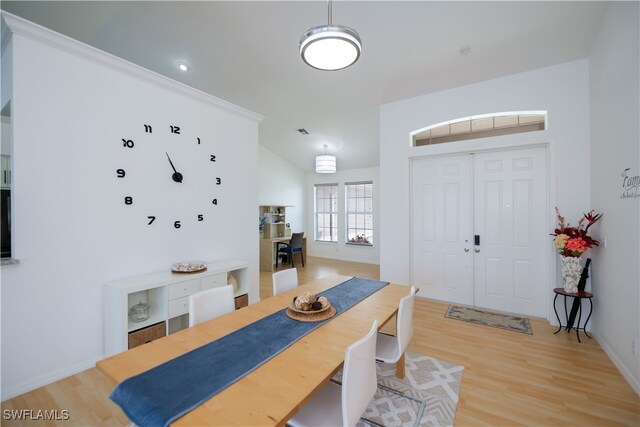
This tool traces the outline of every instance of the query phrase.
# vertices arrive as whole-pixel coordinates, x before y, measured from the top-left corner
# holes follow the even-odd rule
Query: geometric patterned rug
[[[378,389],[372,401],[357,425],[358,427],[373,426],[427,426],[431,427],[452,426],[458,401],[463,370],[463,366],[441,361],[432,357],[406,351],[405,379],[398,379],[395,375],[395,364],[377,363]],[[332,379],[336,382],[340,383],[342,373],[341,371]]]
[[[450,305],[445,313],[445,317],[477,324],[528,334],[533,335],[530,323],[528,318],[507,314],[500,313],[469,307],[457,305]]]

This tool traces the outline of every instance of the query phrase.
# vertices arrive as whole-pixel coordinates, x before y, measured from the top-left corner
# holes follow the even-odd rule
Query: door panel
[[[546,148],[528,148],[496,152],[477,153],[474,157],[474,233],[480,235],[480,244],[474,257],[474,272],[475,306],[542,317],[546,316],[546,285],[547,269],[545,243],[548,232],[546,225],[547,204],[546,199],[547,185]]]
[[[465,248],[470,249],[471,223],[470,196],[471,198],[471,155],[438,157],[415,160],[412,165],[413,234],[412,239],[412,284],[420,288],[419,295],[426,297],[465,304],[472,304],[473,300],[472,273],[471,264],[472,251],[464,252]]]
[[[487,284],[486,288],[486,292],[488,295],[500,297],[503,295],[503,290],[501,276],[502,278],[502,259],[496,258],[486,257],[484,261],[485,263],[485,280]]]
[[[503,197],[502,194],[502,182],[496,181],[485,182],[484,201],[484,209],[485,227],[484,232],[481,237],[481,245],[483,240],[486,245],[500,246],[502,243],[502,229],[503,221],[501,209]]]
[[[513,279],[514,287],[514,298],[523,301],[533,301],[534,291],[536,284],[531,281],[534,276],[533,266],[532,262],[523,260],[514,260],[514,275]]]
[[[445,262],[444,266],[445,272],[444,285],[447,289],[455,291],[460,289],[460,270],[462,267],[461,263],[460,256],[456,254],[445,254]]]

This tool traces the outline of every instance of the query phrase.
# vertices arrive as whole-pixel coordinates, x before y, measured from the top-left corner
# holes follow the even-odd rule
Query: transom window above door
[[[547,128],[547,111],[522,111],[520,112],[506,112],[486,114],[466,117],[439,123],[411,132],[411,143],[414,147],[496,136],[544,130]]]

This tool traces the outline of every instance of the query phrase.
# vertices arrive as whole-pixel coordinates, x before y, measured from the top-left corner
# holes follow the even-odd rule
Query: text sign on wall
[[[633,175],[630,168],[625,168],[621,174],[622,178],[622,192],[619,198],[626,199],[635,199],[640,198],[640,175]]]

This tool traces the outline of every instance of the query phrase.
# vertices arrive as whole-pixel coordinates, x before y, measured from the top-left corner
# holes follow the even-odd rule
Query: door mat
[[[405,379],[400,379],[395,376],[396,371],[395,364],[377,363],[378,388],[374,397],[356,427],[374,426],[397,427],[414,426],[427,426],[431,427],[452,426],[458,401],[464,367],[439,360],[435,358],[412,352],[406,352],[405,360],[406,364]],[[342,370],[331,380],[341,383]]]
[[[457,305],[450,305],[445,313],[445,317],[458,320],[462,320],[468,322],[507,330],[526,334],[533,335],[532,329],[528,318],[507,314],[500,313],[469,307]]]

